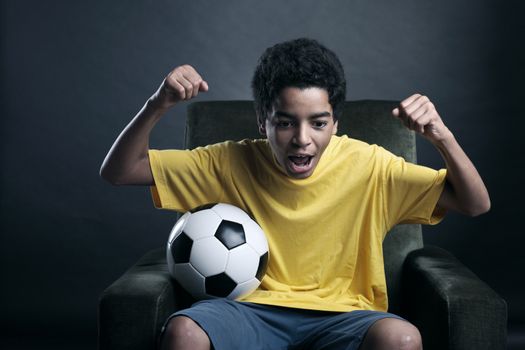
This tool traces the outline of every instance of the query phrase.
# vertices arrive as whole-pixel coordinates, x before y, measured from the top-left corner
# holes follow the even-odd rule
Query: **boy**
[[[434,224],[450,209],[474,216],[488,211],[490,206],[488,193],[477,171],[441,119],[433,105],[426,97],[416,94],[405,99],[392,113],[408,127],[428,139],[442,154],[447,168],[439,171],[408,163],[381,148],[342,136],[335,136],[346,89],[343,69],[335,54],[314,40],[298,39],[279,44],[267,49],[259,61],[252,82],[259,131],[266,139],[222,143],[189,151],[172,150],[164,151],[149,150],[148,139],[153,126],[171,106],[209,90],[207,82],[189,65],[177,67],[166,78],[156,92],[116,140],[101,168],[101,175],[113,184],[138,184],[151,186],[155,206],[182,211],[211,202],[226,202],[242,208],[253,216],[267,234],[271,253],[267,273],[259,289],[241,301],[217,300],[202,301],[176,313],[167,320],[162,339],[162,349],[282,349],[287,348],[310,349],[422,349],[421,338],[417,328],[401,318],[387,312],[386,286],[381,246],[386,232],[397,223],[406,222]]]

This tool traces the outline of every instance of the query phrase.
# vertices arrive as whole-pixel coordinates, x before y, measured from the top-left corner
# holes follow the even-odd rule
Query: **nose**
[[[311,137],[308,129],[308,125],[305,123],[301,123],[296,127],[295,132],[293,139],[293,144],[297,146],[298,147],[303,148],[307,146],[311,143]]]

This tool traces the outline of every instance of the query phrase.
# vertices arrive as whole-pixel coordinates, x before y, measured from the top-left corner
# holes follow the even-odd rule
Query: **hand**
[[[189,100],[197,96],[200,91],[206,92],[209,88],[207,83],[191,65],[183,65],[172,70],[164,80],[157,91],[150,99],[153,104],[161,108],[170,108],[178,102],[184,100]]]
[[[435,143],[439,142],[452,135],[449,129],[445,126],[434,105],[429,99],[428,97],[418,94],[414,94],[401,102],[399,106],[392,111],[393,116],[399,118],[407,128],[416,132],[427,138],[430,142]]]

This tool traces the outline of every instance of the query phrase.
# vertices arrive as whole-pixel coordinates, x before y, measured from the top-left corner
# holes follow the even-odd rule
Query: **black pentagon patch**
[[[186,234],[183,231],[172,243],[170,248],[171,254],[175,263],[188,263],[190,258],[191,248],[192,248],[193,240]]]
[[[205,280],[205,290],[207,294],[212,295],[218,297],[226,297],[234,290],[237,285],[225,272],[220,274],[208,277]]]
[[[244,230],[242,224],[226,220],[223,220],[217,229],[215,236],[220,242],[230,250],[242,244],[246,243],[245,235]]]
[[[266,272],[268,261],[268,252],[265,253],[265,254],[260,257],[259,265],[257,270],[256,277],[257,280],[262,281],[263,278]]]
[[[210,209],[216,205],[218,203],[208,203],[194,208],[189,211],[192,213],[194,213],[202,210],[209,209]]]

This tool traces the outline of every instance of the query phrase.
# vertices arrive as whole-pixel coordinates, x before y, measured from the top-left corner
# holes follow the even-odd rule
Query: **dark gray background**
[[[512,325],[525,324],[525,304],[522,298],[524,257],[521,218],[524,209],[522,180],[524,167],[522,114],[524,67],[523,5],[493,1],[288,1],[18,1],[1,1],[1,32],[0,207],[2,295],[0,313],[1,331],[10,337],[45,334],[54,338],[75,337],[95,347],[97,302],[99,294],[147,250],[163,245],[175,218],[173,213],[154,210],[147,187],[112,187],[99,178],[98,169],[112,142],[173,67],[187,63],[192,64],[210,84],[210,91],[198,99],[251,99],[249,84],[257,59],[265,48],[283,40],[305,36],[316,38],[338,54],[347,73],[349,99],[402,99],[415,92],[427,94],[479,170],[491,194],[492,211],[475,219],[450,214],[440,226],[424,228],[426,242],[446,247],[507,300]],[[185,106],[177,106],[158,124],[151,138],[152,149],[181,147]],[[419,163],[435,167],[443,166],[438,152],[419,138]]]

